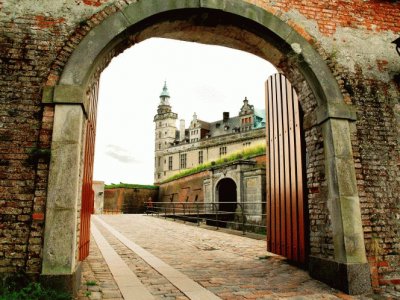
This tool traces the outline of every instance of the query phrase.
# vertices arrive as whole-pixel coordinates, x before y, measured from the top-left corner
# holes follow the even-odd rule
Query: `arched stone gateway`
[[[43,103],[55,103],[55,110],[47,204],[42,271],[43,276],[62,276],[71,277],[78,270],[77,247],[79,233],[76,229],[79,218],[78,214],[81,198],[81,176],[84,127],[89,110],[89,97],[100,73],[114,56],[130,46],[151,37],[166,37],[190,41],[227,46],[252,53],[264,58],[276,66],[289,78],[297,92],[305,115],[304,122],[307,155],[311,157],[322,156],[317,146],[318,140],[323,140],[323,158],[320,162],[325,166],[324,171],[314,170],[312,166],[307,166],[307,172],[311,175],[307,185],[321,187],[308,200],[320,207],[319,217],[326,221],[325,225],[310,229],[310,238],[321,239],[327,242],[309,246],[309,270],[312,275],[349,293],[355,294],[370,290],[370,276],[365,251],[363,233],[350,134],[349,123],[355,120],[355,112],[350,106],[345,104],[338,84],[324,61],[309,42],[294,29],[270,12],[241,0],[171,0],[165,1],[147,0],[133,3],[109,16],[84,37],[69,58],[56,85],[47,87],[44,92]]]

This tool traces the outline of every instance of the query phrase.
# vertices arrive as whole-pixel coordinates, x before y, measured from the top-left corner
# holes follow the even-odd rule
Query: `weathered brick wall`
[[[160,184],[159,189],[158,201],[161,202],[204,202],[203,180],[210,175],[210,171],[204,171],[191,175],[166,183]]]
[[[355,156],[357,164],[357,176],[359,187],[363,221],[368,258],[373,268],[372,278],[374,286],[400,285],[400,222],[399,218],[400,206],[399,196],[400,192],[399,180],[400,176],[399,143],[399,135],[398,131],[400,123],[396,118],[396,109],[400,106],[397,102],[400,97],[394,98],[388,84],[377,80],[364,80],[360,78],[354,80],[351,84],[357,88],[353,91],[349,91],[356,105],[364,108],[358,111],[358,121],[355,127],[355,133],[358,143],[354,143],[356,147]]]
[[[120,189],[106,189],[104,193],[104,204],[103,211],[105,214],[110,213],[120,213],[122,212],[123,198],[123,190],[122,188]]]
[[[11,18],[7,16],[7,12],[2,6],[1,10],[0,59],[1,63],[0,72],[0,235],[1,242],[0,249],[0,273],[22,270],[31,273],[40,273],[42,239],[47,185],[49,153],[53,120],[53,107],[42,107],[41,102],[41,91],[49,73],[49,69],[67,35],[57,35],[61,24],[57,23],[41,24],[41,16],[13,14]]]
[[[106,189],[104,196],[104,213],[123,213],[127,214],[132,213],[144,213],[146,209],[146,203],[150,197],[154,202],[158,197],[158,189],[151,189],[129,188],[115,188],[113,189]]]
[[[346,102],[356,106],[358,119],[352,126],[352,139],[367,250],[373,273],[374,286],[380,285],[389,290],[400,284],[399,196],[400,192],[400,127],[399,58],[389,43],[400,35],[400,5],[398,1],[353,1],[247,0],[275,14],[292,26],[309,41],[327,62],[341,87]],[[52,128],[53,106],[40,104],[43,86],[57,84],[58,77],[71,53],[82,38],[102,20],[133,0],[36,1],[34,5],[28,0],[0,0],[0,269],[0,273],[22,270],[36,274],[40,272],[40,260],[47,184],[48,158]],[[320,129],[310,127],[306,132],[308,162],[307,170],[310,218],[311,254],[332,257],[332,247],[328,211],[324,198],[326,187],[324,181],[323,150]],[[307,95],[300,84],[294,84],[300,96]]]

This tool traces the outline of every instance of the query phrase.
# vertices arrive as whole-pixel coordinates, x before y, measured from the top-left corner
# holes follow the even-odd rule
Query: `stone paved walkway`
[[[273,255],[265,251],[265,241],[257,240],[213,230],[209,230],[149,216],[135,215],[105,215],[99,217],[130,240],[146,250],[173,268],[181,272],[222,299],[232,300],[241,299],[369,299],[365,297],[351,297],[329,287],[321,282],[311,279],[306,272],[288,264],[280,257]],[[156,270],[151,267],[139,256],[122,243],[99,222],[94,220],[95,226],[143,284],[156,299],[172,299],[177,300],[189,298]],[[92,238],[89,256],[83,265],[83,284],[78,299],[123,299],[116,283],[96,244]]]

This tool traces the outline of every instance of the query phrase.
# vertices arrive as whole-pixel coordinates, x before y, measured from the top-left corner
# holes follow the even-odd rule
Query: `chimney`
[[[180,133],[179,140],[182,141],[185,139],[185,121],[186,120],[182,119],[180,121]]]
[[[223,122],[227,122],[229,119],[229,112],[223,112]]]

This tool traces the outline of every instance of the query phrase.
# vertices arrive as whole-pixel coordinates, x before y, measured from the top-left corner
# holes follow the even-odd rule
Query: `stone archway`
[[[360,293],[369,288],[369,268],[366,260],[360,210],[349,129],[349,122],[355,120],[355,113],[343,100],[338,84],[325,63],[310,43],[286,23],[268,11],[242,0],[172,0],[166,1],[149,0],[135,2],[107,18],[88,33],[74,50],[67,63],[56,86],[45,88],[43,102],[56,104],[46,214],[46,222],[43,257],[43,275],[53,275],[70,276],[76,272],[78,264],[76,258],[78,211],[80,203],[81,170],[85,117],[88,112],[88,99],[89,88],[113,57],[133,44],[154,36],[158,36],[227,46],[252,53],[265,58],[282,70],[294,85],[304,103],[306,134],[323,138],[325,177],[326,192],[317,195],[325,205],[324,212],[331,223],[331,228],[322,234],[333,240],[333,252],[326,254],[317,251],[310,256],[310,273],[327,282],[332,276],[342,278],[343,285],[338,287],[350,293]],[[320,269],[326,269],[328,273],[320,273]],[[312,146],[306,148],[312,153]]]

